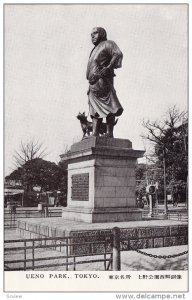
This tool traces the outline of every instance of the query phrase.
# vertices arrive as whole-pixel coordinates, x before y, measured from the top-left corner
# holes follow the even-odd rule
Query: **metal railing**
[[[171,255],[158,255],[150,253],[148,253],[145,251],[141,251],[138,246],[134,247],[134,248],[130,246],[130,242],[129,239],[122,239],[120,238],[121,234],[121,232],[120,228],[116,227],[114,227],[112,231],[113,239],[113,260],[112,264],[113,266],[113,270],[118,271],[122,270],[121,269],[121,251],[135,251],[140,254],[142,255],[151,257],[157,259],[165,259],[176,258],[188,254],[188,251],[183,251],[179,253],[175,253]]]
[[[94,263],[104,263],[103,270],[108,270],[112,267],[113,255],[111,249],[111,242],[107,237],[104,241],[88,242],[76,242],[77,238],[71,237],[58,237],[54,238],[45,238],[31,239],[9,240],[5,241],[4,255],[5,255],[4,261],[5,271],[28,270],[48,269],[58,267],[65,267],[65,270],[76,270],[77,265],[83,264]],[[78,253],[79,246],[82,249],[83,246],[90,251],[86,255],[86,251]],[[97,249],[98,245],[102,245],[103,249],[103,253],[97,253]]]
[[[42,216],[43,217],[45,216],[45,212],[37,209],[32,209],[28,210],[18,209],[17,207],[16,213],[15,213],[18,218],[33,218],[37,217],[38,218]],[[48,216],[51,217],[55,217],[62,216],[62,209],[58,209],[50,208],[52,209],[48,209]],[[12,212],[4,210],[4,216],[6,217],[11,215],[11,213]]]
[[[186,212],[176,212],[168,211],[167,216],[168,219],[171,220],[176,220],[186,222],[188,221],[188,213]],[[153,212],[153,218],[156,219],[154,218],[160,219],[163,215],[163,210],[157,210]],[[148,218],[149,211],[145,210],[142,213],[142,218]]]
[[[148,253],[145,251],[141,251],[141,244],[137,244],[131,245],[130,238],[125,239],[121,235],[121,229],[115,226],[108,235],[97,236],[94,241],[86,241],[90,238],[86,235],[49,238],[45,237],[33,239],[6,240],[4,246],[4,271],[29,270],[39,270],[37,269],[52,270],[49,268],[65,268],[66,271],[74,270],[75,271],[78,265],[98,263],[103,263],[103,269],[107,271],[111,269],[117,271],[121,270],[121,251],[135,251],[139,254],[159,259],[163,259],[176,258],[176,257],[188,254],[188,251],[183,251],[179,253],[175,253],[172,255],[159,255]],[[140,239],[146,240],[145,236]]]
[[[53,217],[61,217],[62,215],[62,210],[54,209],[50,209],[49,208],[48,213],[44,211],[32,210],[21,210],[17,209],[15,213],[7,211],[4,212],[4,228],[7,229],[11,229],[16,228],[16,222],[18,219],[27,218],[36,218]]]
[[[168,219],[173,220],[186,221],[187,223],[188,219],[188,215],[187,213],[173,212],[168,212]]]

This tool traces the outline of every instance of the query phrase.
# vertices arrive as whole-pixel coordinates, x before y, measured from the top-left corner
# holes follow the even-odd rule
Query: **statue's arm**
[[[111,59],[108,65],[102,69],[100,73],[102,75],[100,76],[105,76],[109,73],[110,73],[112,69],[118,68],[121,67],[122,57],[123,59],[123,54],[117,45],[112,41],[107,41],[107,48],[106,46],[109,55],[111,58]]]
[[[120,53],[116,54],[118,53],[114,53],[110,62],[108,66],[107,67],[111,69],[118,68],[116,66],[117,60],[118,60],[123,57],[123,56],[122,52],[120,55]]]

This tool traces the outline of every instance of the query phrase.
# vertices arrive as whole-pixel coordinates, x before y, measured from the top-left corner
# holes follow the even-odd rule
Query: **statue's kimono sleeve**
[[[112,67],[116,69],[116,68],[120,68],[122,65],[122,63],[123,55],[121,51],[114,41],[108,40],[107,40],[105,45],[106,47],[106,49],[109,55],[110,56],[112,57],[111,61]]]

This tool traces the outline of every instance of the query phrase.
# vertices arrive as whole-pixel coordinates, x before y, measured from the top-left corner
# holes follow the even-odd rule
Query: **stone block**
[[[153,235],[153,233],[152,228],[148,228],[147,227],[143,228],[138,228],[138,237],[141,238],[146,238],[154,236]]]
[[[147,248],[154,248],[154,239],[150,238],[152,239],[148,239],[148,237],[146,240],[147,244]]]
[[[122,222],[136,220],[141,220],[142,216],[140,211],[132,210],[134,211],[128,210],[130,211],[126,211],[126,208],[123,207],[118,209],[122,209],[117,211],[117,207],[110,207],[112,208],[105,212],[101,211],[100,213],[93,213],[93,223],[106,222]]]
[[[130,240],[130,249],[143,249],[147,248],[147,243],[146,239],[139,239],[137,240]]]
[[[97,208],[101,207],[102,209],[104,206],[104,199],[101,197],[95,197],[95,207]]]
[[[41,226],[39,233],[40,234],[45,236],[49,236],[49,227],[47,226]]]
[[[65,235],[65,234],[62,229],[61,231],[59,228],[57,228],[57,232],[56,233],[58,237],[64,237]]]
[[[132,169],[134,169],[136,160],[134,159],[118,159],[118,157],[116,158],[97,158],[95,164],[96,162],[96,166],[113,167],[117,168],[120,167],[124,167]],[[108,149],[108,153],[110,150],[111,149]]]
[[[178,242],[178,245],[183,245],[187,244],[186,241],[186,237],[184,236],[178,236],[177,238]]]
[[[128,199],[124,197],[118,197],[117,202],[116,202],[118,207],[128,207],[127,203],[128,201]]]
[[[116,197],[124,197],[128,198],[129,197],[133,198],[135,195],[135,188],[131,187],[117,187],[116,190]]]
[[[37,233],[40,234],[40,225],[37,225]]]
[[[120,166],[119,168],[119,166],[115,168],[116,173],[114,174],[119,177],[119,176],[122,177],[126,177],[130,178],[128,177],[133,177],[133,171],[135,174],[135,167],[131,168],[126,166],[127,167],[123,166]]]
[[[77,220],[81,222],[83,222],[92,223],[93,217],[94,216],[90,213],[87,213],[87,214],[83,212],[70,212],[69,217],[70,215],[70,219],[75,221]]]
[[[138,238],[138,229],[136,228],[133,228],[129,229],[121,229],[120,235],[121,233],[121,239],[125,240],[128,239],[126,240],[130,239],[134,239]]]
[[[106,186],[112,187],[110,186],[114,187],[118,187],[116,186],[120,187],[124,185],[124,179],[123,177],[109,176],[104,176],[104,186],[105,186],[108,187]]]
[[[103,165],[100,167],[96,167],[95,171],[96,177],[99,176],[115,176],[116,172],[116,170],[114,166],[110,167],[104,167]]]
[[[81,172],[86,169],[88,170],[94,167],[95,165],[95,159],[91,159],[91,160],[84,161],[80,161],[72,163],[71,162],[68,166],[68,171],[73,173],[77,173]],[[80,169],[81,171],[79,171]]]
[[[127,199],[125,198],[118,198],[106,197],[108,198],[103,198],[104,207],[127,207]]]
[[[115,197],[115,187],[111,186],[106,187],[105,185],[104,187],[96,188],[95,191],[95,197],[98,198],[98,197],[105,198],[111,198]]]
[[[167,247],[174,246],[178,245],[178,242],[176,237],[164,237],[164,247]]]
[[[170,236],[178,236],[179,234],[179,226],[171,226],[170,229]]]
[[[170,236],[170,230],[169,226],[163,226],[165,227],[160,227],[152,228],[152,236],[155,237],[161,237]]]
[[[56,233],[57,229],[55,228],[53,228],[49,227],[49,236],[51,237],[55,237],[58,235]]]
[[[99,175],[101,176],[95,176],[95,187],[100,187],[104,186],[104,176]]]
[[[25,229],[27,224],[27,226],[29,225],[25,222],[20,221],[18,222],[17,223],[19,227],[19,228],[24,229]]]
[[[154,238],[154,248],[163,247],[164,246],[164,242],[163,238]]]
[[[188,244],[188,236],[189,235],[185,236],[185,244]]]
[[[113,186],[120,187],[134,187],[135,189],[135,179],[132,178],[134,177],[128,177],[124,176],[126,177],[120,176],[104,176],[104,185],[107,186],[111,186],[112,183]]]
[[[184,226],[180,225],[179,228],[179,235],[183,235],[187,236],[188,234],[188,228],[185,224]]]
[[[135,176],[131,176],[133,177],[128,177],[127,180],[127,185],[130,187],[135,187],[136,185],[136,180]]]
[[[126,203],[127,201],[127,207],[136,207],[136,198],[134,197],[131,197],[127,198]]]

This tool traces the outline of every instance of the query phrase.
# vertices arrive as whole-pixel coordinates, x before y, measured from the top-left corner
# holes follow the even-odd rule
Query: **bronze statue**
[[[87,115],[86,117],[85,112],[81,113],[79,112],[77,116],[77,118],[80,122],[83,133],[83,137],[82,139],[86,138],[90,136],[91,132],[93,132],[93,123],[87,120]],[[101,122],[99,128],[99,134],[105,136],[107,132],[107,127],[106,123]],[[114,124],[115,126],[118,120],[118,119],[117,119]]]
[[[92,42],[95,46],[91,52],[88,63],[87,70],[87,78],[89,82],[89,87],[88,94],[90,113],[93,123],[93,136],[99,136],[100,128],[103,118],[106,118],[106,137],[113,137],[113,128],[115,124],[115,116],[119,116],[123,113],[123,109],[117,97],[114,87],[113,83],[115,74],[114,73],[114,69],[122,67],[121,66],[123,55],[117,45],[112,41],[107,39],[107,35],[105,29],[99,27],[93,28],[91,35]]]

